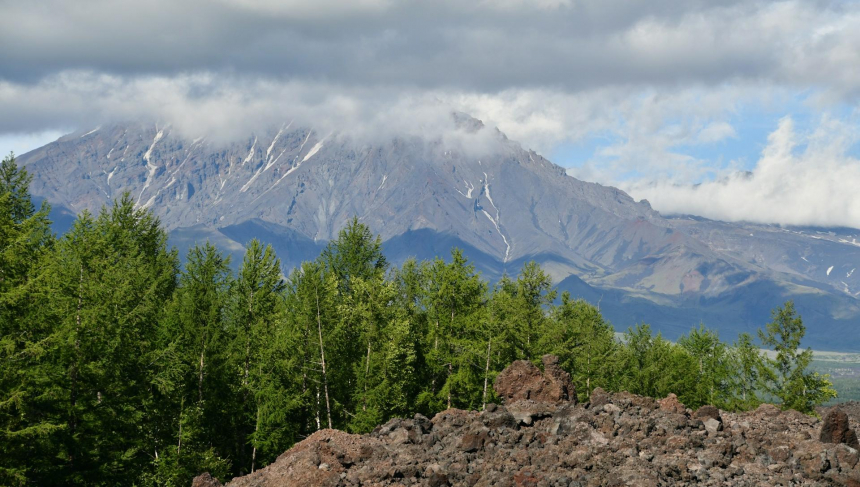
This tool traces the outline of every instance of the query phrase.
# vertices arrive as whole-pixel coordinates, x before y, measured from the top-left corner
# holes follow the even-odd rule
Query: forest
[[[557,295],[550,277],[534,262],[493,284],[485,281],[461,251],[429,261],[410,260],[396,267],[386,260],[380,238],[355,218],[320,255],[286,274],[271,247],[252,239],[238,266],[209,242],[196,246],[180,259],[158,219],[127,195],[95,214],[83,211],[65,235],[52,233],[47,203],[35,208],[29,190],[30,175],[9,155],[0,170],[0,485],[189,485],[192,477],[206,470],[223,480],[262,468],[295,443],[324,427],[364,433],[390,418],[435,413],[450,408],[479,409],[496,400],[492,385],[495,376],[515,359],[539,361],[542,354],[554,353],[573,378],[579,400],[586,400],[595,387],[662,398],[672,392],[691,409],[709,403],[729,411],[755,408],[764,400],[807,413],[836,395],[828,377],[807,370],[813,353],[800,347],[805,329],[791,302],[773,311],[773,320],[755,334],[743,334],[728,342],[701,324],[673,343],[640,323],[618,336],[596,307],[569,294]]]

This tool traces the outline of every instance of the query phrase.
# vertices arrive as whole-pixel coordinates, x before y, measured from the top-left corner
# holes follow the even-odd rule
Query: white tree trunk
[[[488,378],[490,361],[491,353],[491,337],[488,341],[488,345],[486,361],[485,372],[485,377],[483,389],[482,410],[486,408],[487,397],[488,385]]]
[[[330,403],[327,379],[326,363],[325,359],[324,346],[321,328],[321,315],[320,311],[318,290],[315,288],[315,292],[317,311],[317,318],[320,353],[325,398],[326,406],[328,428],[331,429],[332,425]]]

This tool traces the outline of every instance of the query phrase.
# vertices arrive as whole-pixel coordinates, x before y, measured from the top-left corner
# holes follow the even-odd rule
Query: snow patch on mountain
[[[457,188],[455,186],[455,190],[462,195],[467,198],[470,199],[472,198],[472,193],[474,189],[474,185],[473,185],[469,182],[465,180],[463,180],[467,192],[465,193],[464,193]]]
[[[151,183],[152,178],[159,167],[151,163],[151,155],[154,148],[158,141],[162,139],[164,133],[163,129],[159,130],[156,125],[156,134],[153,141],[143,156],[148,172],[146,179],[137,199],[136,204],[139,204],[142,196]]]
[[[304,157],[301,162],[303,163],[310,159],[312,157],[323,147],[324,139],[314,145],[310,150]]]
[[[501,230],[500,221],[500,213],[499,208],[495,205],[490,192],[490,187],[487,173],[484,171],[484,192],[489,202],[496,211],[496,215],[494,219],[486,210],[481,210],[491,221],[494,225],[497,231],[502,238],[506,247],[505,255],[503,261],[506,263],[509,259],[511,248],[507,238]]]
[[[243,160],[242,165],[243,166],[251,160],[254,154],[256,146],[257,141],[257,137],[255,135],[254,140],[254,141],[246,158]]]
[[[96,132],[102,127],[100,126],[99,126],[94,129],[80,136],[80,138],[83,138]]]

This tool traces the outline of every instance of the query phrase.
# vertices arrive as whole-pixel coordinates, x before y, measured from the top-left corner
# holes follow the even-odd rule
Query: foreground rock
[[[575,389],[571,381],[570,375],[558,366],[558,358],[552,355],[546,355],[541,359],[544,366],[544,372],[530,362],[525,360],[515,361],[498,375],[494,383],[494,390],[507,405],[512,402],[528,400],[544,403],[559,404],[571,401],[575,402]]]
[[[441,412],[431,420],[421,416],[392,420],[367,435],[352,435],[333,430],[320,430],[282,455],[275,463],[251,475],[235,479],[228,486],[376,486],[399,485],[436,486],[548,486],[769,485],[860,485],[860,452],[844,443],[819,442],[823,422],[813,417],[764,405],[750,413],[732,414],[708,406],[691,413],[676,398],[660,401],[627,393],[609,394],[597,388],[587,404],[577,406],[557,393],[548,396],[547,402],[535,401],[548,388],[535,388],[538,378],[526,364],[513,365],[523,374],[501,373],[500,394],[510,401],[503,406],[490,405],[481,413],[453,409]],[[515,416],[524,403],[543,412],[526,423]],[[519,390],[503,377],[531,378]],[[846,432],[837,421],[837,431]],[[542,379],[550,380],[551,369]],[[200,486],[218,485],[200,482]]]
[[[855,431],[850,427],[848,415],[843,411],[839,409],[832,409],[824,418],[819,439],[824,443],[838,443],[845,444],[852,448],[860,450],[860,445]]]

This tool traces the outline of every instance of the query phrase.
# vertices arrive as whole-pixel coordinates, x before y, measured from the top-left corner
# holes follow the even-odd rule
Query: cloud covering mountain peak
[[[321,132],[346,134],[375,143],[394,134],[447,138],[450,111],[466,112],[592,181],[634,188],[665,180],[688,186],[723,178],[733,170],[752,170],[767,136],[781,117],[820,119],[828,117],[853,126],[860,85],[860,6],[857,2],[661,0],[643,3],[609,0],[400,1],[396,0],[288,0],[82,1],[0,2],[0,15],[11,28],[0,31],[0,150],[34,148],[59,132],[84,131],[119,120],[169,123],[184,135],[228,142],[294,119]],[[654,207],[681,212],[685,195],[693,212],[700,193],[679,192]],[[839,168],[851,167],[850,148],[841,156],[805,151],[803,161],[840,159]],[[749,206],[779,206],[760,217],[781,216],[784,206],[780,200],[760,200]],[[824,224],[849,217],[815,219],[813,212],[799,219]]]

